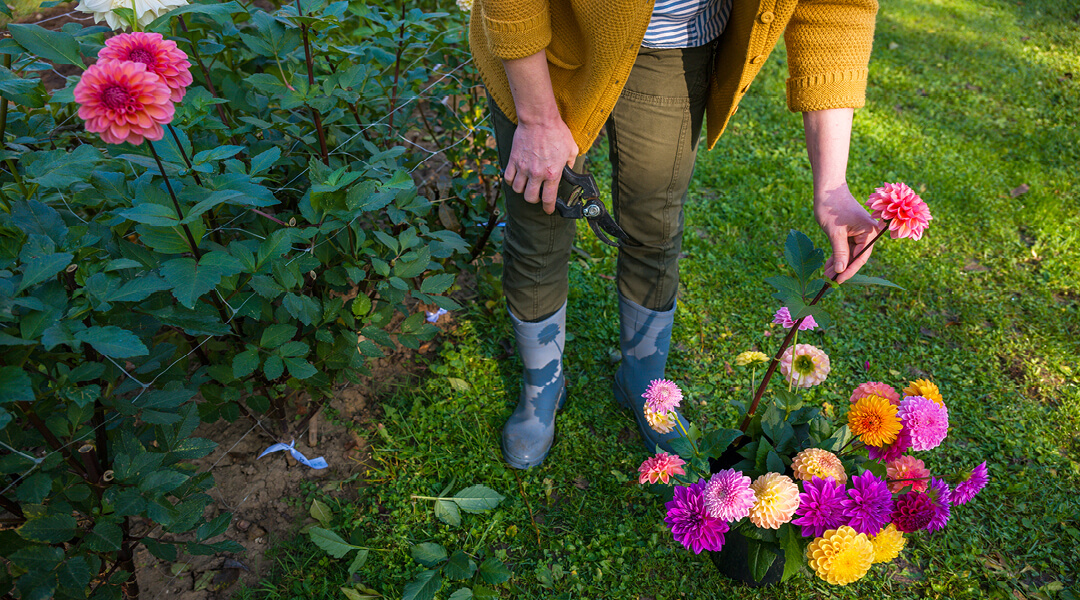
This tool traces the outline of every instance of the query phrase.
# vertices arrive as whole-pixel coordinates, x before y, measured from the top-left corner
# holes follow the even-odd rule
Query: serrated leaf
[[[97,351],[106,356],[113,358],[127,358],[146,355],[150,353],[141,340],[132,332],[113,326],[94,326],[75,333],[75,339],[81,342],[88,343]]]
[[[844,285],[850,284],[855,285],[877,285],[897,288],[898,289],[903,290],[906,289],[885,279],[878,277],[867,276],[860,274],[856,274],[844,282]]]
[[[77,65],[86,68],[82,60],[78,41],[69,33],[57,31],[50,31],[35,24],[7,24],[8,30],[17,42],[33,54],[56,63]]]
[[[75,255],[66,252],[34,257],[22,265],[23,278],[16,290],[16,294],[30,287],[53,277],[70,265]]]
[[[449,525],[456,527],[461,524],[460,512],[456,503],[449,500],[440,499],[435,501],[434,513],[436,517]]]
[[[100,522],[93,529],[84,539],[83,543],[88,549],[99,552],[115,552],[120,550],[123,533],[120,527],[114,523],[106,522]]]
[[[403,600],[432,600],[442,583],[440,572],[436,570],[428,570],[420,573],[411,581],[405,587],[403,593]]]
[[[458,506],[462,510],[469,513],[478,513],[493,509],[505,498],[493,490],[481,484],[478,484],[462,490],[453,496],[453,500]]]
[[[139,223],[154,226],[175,227],[180,224],[180,220],[175,210],[163,205],[148,202],[120,210],[114,212],[115,214],[126,219]]]
[[[443,573],[450,579],[459,581],[464,580],[471,579],[477,570],[477,565],[471,558],[461,550],[456,550],[450,557],[443,569]]]
[[[271,355],[265,360],[263,367],[263,372],[267,379],[272,381],[277,379],[283,375],[285,366],[281,357],[276,355]]]
[[[297,331],[296,325],[278,324],[274,324],[264,329],[259,344],[261,348],[273,349],[282,345],[294,337]]]
[[[440,273],[424,279],[421,285],[420,292],[428,294],[440,294],[444,292],[453,285],[455,278],[453,274],[447,273]]]
[[[329,506],[317,499],[313,499],[312,503],[309,510],[310,515],[325,527],[328,527],[333,514]]]
[[[804,234],[796,230],[791,230],[785,243],[785,259],[794,271],[800,283],[800,287],[804,289],[815,273],[824,263],[824,253],[820,248],[815,248],[813,242]]]
[[[59,585],[67,590],[74,592],[84,592],[92,576],[90,567],[84,556],[69,556],[64,561],[58,570],[58,579]]]
[[[260,363],[260,356],[257,348],[250,348],[235,355],[232,362],[233,376],[237,379],[241,379],[248,376],[256,370]]]
[[[471,600],[474,596],[472,589],[465,587],[457,590],[449,596],[448,600]]]
[[[413,546],[410,550],[411,555],[414,560],[424,566],[432,567],[447,559],[447,551],[442,545],[431,542],[418,544]]]
[[[10,366],[0,367],[0,403],[4,403],[18,401],[25,401],[30,402],[34,401],[35,397],[30,377],[20,367]]]
[[[52,544],[65,542],[71,539],[76,533],[77,522],[75,518],[66,514],[50,515],[41,518],[29,520],[17,529],[17,533],[24,539]]]
[[[160,268],[162,275],[172,287],[172,295],[184,306],[192,310],[199,298],[216,287],[223,277],[228,277],[243,271],[243,266],[236,258],[224,252],[212,252],[202,256],[198,263],[192,258],[179,258],[166,261]]]
[[[177,548],[174,544],[161,542],[152,538],[143,538],[142,542],[147,548],[151,554],[160,559],[169,562],[173,562],[177,560],[178,554]]]
[[[202,524],[198,528],[195,535],[196,541],[201,542],[222,534],[227,530],[232,518],[232,514],[227,512],[219,515],[210,521]]]
[[[330,530],[319,527],[312,527],[308,530],[308,534],[313,543],[335,558],[342,558],[350,551],[358,547],[348,543],[337,534]]]
[[[365,564],[369,554],[369,550],[365,548],[358,549],[358,552],[348,568],[348,572],[351,574],[357,572]]]
[[[487,583],[491,585],[499,585],[509,580],[512,574],[502,562],[493,557],[489,557],[480,564],[479,572],[482,579]]]

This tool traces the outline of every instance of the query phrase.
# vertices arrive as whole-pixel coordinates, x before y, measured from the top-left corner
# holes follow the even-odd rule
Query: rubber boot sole
[[[522,470],[533,468],[542,464],[554,443],[555,438],[553,434],[551,445],[535,460],[529,461],[517,459],[508,453],[500,435],[500,446],[504,460],[512,468]],[[564,382],[561,395],[556,407],[556,415],[564,406],[568,397],[567,387]]]

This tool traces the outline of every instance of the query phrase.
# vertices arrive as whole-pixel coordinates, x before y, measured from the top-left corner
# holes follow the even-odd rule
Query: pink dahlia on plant
[[[660,453],[645,460],[639,467],[639,483],[643,484],[647,482],[654,483],[661,481],[665,484],[669,483],[670,477],[674,475],[684,475],[686,471],[681,467],[687,463],[678,456],[669,454],[665,452]]]
[[[847,482],[847,476],[840,460],[834,453],[818,448],[808,448],[800,452],[793,458],[792,467],[795,478],[804,481],[811,481],[815,476],[824,479],[831,477],[843,484]]]
[[[847,490],[847,498],[842,502],[847,522],[855,531],[869,535],[875,535],[890,522],[891,515],[893,508],[893,499],[885,481],[879,478],[870,471],[866,471],[862,475],[854,476],[852,482],[853,486]]]
[[[923,451],[935,448],[943,441],[948,432],[948,412],[946,407],[922,396],[908,396],[901,401],[897,414],[901,419],[904,429],[909,432],[911,440],[911,448],[917,451]]]
[[[704,491],[704,502],[710,516],[729,522],[737,521],[748,515],[755,502],[755,494],[751,487],[751,479],[740,472],[733,469],[726,469],[713,474],[708,481]]]
[[[909,187],[903,183],[887,183],[870,194],[867,204],[873,218],[888,222],[889,233],[893,239],[904,238],[919,240],[932,217],[926,203]]]
[[[789,329],[794,325],[795,321],[791,316],[789,309],[786,307],[781,307],[774,315],[773,323],[781,325],[785,328]],[[818,326],[812,315],[808,315],[799,326],[799,331],[808,330],[812,330]]]
[[[899,395],[892,386],[884,383],[870,381],[857,386],[850,397],[850,402],[853,404],[864,397],[872,395],[881,397],[887,399],[892,405],[898,405],[901,399]]]
[[[925,467],[923,461],[910,455],[904,455],[886,464],[886,472],[889,490],[894,493],[900,492],[906,487],[910,486],[912,491],[923,492],[927,490],[930,473]]]
[[[977,466],[971,471],[961,475],[960,481],[952,492],[951,499],[954,505],[961,505],[965,504],[974,498],[985,486],[988,482],[988,475],[985,461]]]
[[[690,486],[675,486],[673,499],[665,504],[667,511],[664,521],[671,527],[674,539],[696,554],[700,554],[701,550],[719,551],[725,542],[724,535],[729,529],[728,523],[721,519],[713,517],[706,511],[703,493],[706,483],[703,479]]]
[[[170,89],[170,99],[174,102],[181,101],[187,89],[193,80],[186,54],[178,48],[174,41],[164,39],[160,33],[133,32],[120,34],[107,39],[104,47],[98,54],[99,60],[106,59],[143,63],[149,71],[158,75]]]
[[[821,350],[809,344],[796,344],[786,349],[781,357],[780,368],[781,372],[788,381],[799,387],[809,388],[824,382],[830,371],[830,362],[828,356]]]
[[[936,508],[934,503],[927,494],[920,492],[908,492],[896,498],[892,515],[892,521],[898,530],[905,533],[911,533],[924,528],[932,521],[935,515]]]
[[[934,507],[930,521],[926,527],[927,531],[933,532],[944,528],[950,518],[951,496],[951,490],[946,482],[937,478],[932,478],[927,493]]]
[[[143,63],[112,60],[101,60],[87,68],[74,90],[75,101],[80,105],[78,114],[86,123],[87,131],[99,133],[105,143],[116,144],[127,142],[136,145],[141,144],[144,139],[159,140],[165,135],[162,126],[172,120],[174,111],[169,88],[155,73],[148,71]]]
[[[777,473],[770,472],[760,476],[750,485],[755,494],[755,502],[749,514],[749,519],[755,526],[765,529],[777,529],[782,525],[790,520],[799,505],[799,490],[796,484],[787,476]]]
[[[825,531],[839,527],[845,523],[845,512],[843,503],[847,496],[843,485],[831,478],[825,479],[814,477],[811,481],[803,483],[803,492],[800,496],[800,505],[796,512],[799,516],[791,521],[793,525],[798,525],[802,528],[800,532],[803,537],[820,537]]]
[[[642,396],[645,398],[647,406],[653,411],[657,413],[666,413],[680,406],[683,396],[681,389],[672,381],[664,379],[656,379],[651,382]]]

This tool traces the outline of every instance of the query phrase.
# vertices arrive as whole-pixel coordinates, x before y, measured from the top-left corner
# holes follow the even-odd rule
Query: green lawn
[[[760,591],[747,591],[720,577],[706,558],[685,553],[662,524],[662,501],[635,482],[636,467],[645,457],[630,415],[613,404],[610,391],[618,317],[613,284],[615,254],[581,229],[580,245],[593,259],[576,258],[572,269],[566,368],[572,388],[569,404],[559,418],[557,442],[543,467],[520,473],[503,467],[498,446],[499,431],[518,394],[518,358],[506,359],[500,342],[512,336],[496,292],[488,284],[448,338],[425,380],[384,400],[386,436],[372,436],[374,459],[354,502],[331,500],[339,533],[377,549],[354,579],[394,599],[421,567],[410,559],[410,546],[431,540],[476,556],[496,556],[511,566],[513,579],[499,588],[502,597],[553,598],[1075,598],[1080,560],[1080,364],[1080,172],[1080,6],[1058,0],[882,0],[866,109],[857,111],[849,183],[863,197],[883,181],[905,180],[928,201],[935,217],[922,242],[881,240],[865,273],[890,279],[907,289],[845,288],[829,300],[837,328],[801,338],[828,351],[834,368],[827,382],[808,396],[815,402],[844,402],[854,385],[869,379],[903,385],[909,378],[930,377],[941,387],[950,411],[952,431],[944,446],[921,456],[935,472],[950,473],[988,460],[992,481],[976,502],[958,509],[944,534],[911,536],[901,560],[875,567],[863,581],[838,589],[808,577]],[[826,243],[810,216],[810,179],[799,118],[783,106],[785,58],[781,47],[772,57],[717,150],[701,153],[687,223],[679,307],[668,376],[681,384],[690,400],[689,418],[734,427],[735,410],[727,401],[747,393],[743,373],[728,366],[738,352],[756,347],[771,353],[779,339],[767,324],[776,307],[762,278],[779,273],[786,231],[795,227]],[[273,577],[238,598],[343,597],[337,588],[348,583],[347,560],[330,560],[301,535],[276,550],[280,567]],[[431,503],[409,497],[438,495],[453,480],[455,490],[481,482],[507,497],[494,512],[464,516],[458,528],[434,519]],[[457,587],[446,583],[436,597],[447,598]]]

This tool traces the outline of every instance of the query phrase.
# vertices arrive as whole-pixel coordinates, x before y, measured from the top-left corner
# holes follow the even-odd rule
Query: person
[[[650,428],[643,413],[643,393],[651,381],[663,378],[674,318],[685,201],[706,113],[708,148],[714,147],[780,36],[784,35],[788,59],[787,102],[790,110],[802,113],[812,175],[814,215],[833,247],[825,272],[842,282],[859,270],[871,253],[853,259],[878,227],[848,189],[846,175],[853,110],[864,105],[867,70],[878,6],[876,0],[657,0],[653,2],[634,0],[474,0],[469,35],[473,59],[487,89],[501,167],[507,220],[503,251],[503,287],[523,369],[518,405],[502,429],[502,454],[509,465],[523,470],[541,464],[553,443],[556,414],[568,397],[562,368],[570,255],[576,223],[552,213],[563,165],[581,166],[583,156],[604,127],[609,138],[614,218],[637,244],[620,247],[616,266],[622,359],[614,378],[614,398],[635,415],[647,449],[665,448],[680,428],[662,435]]]

